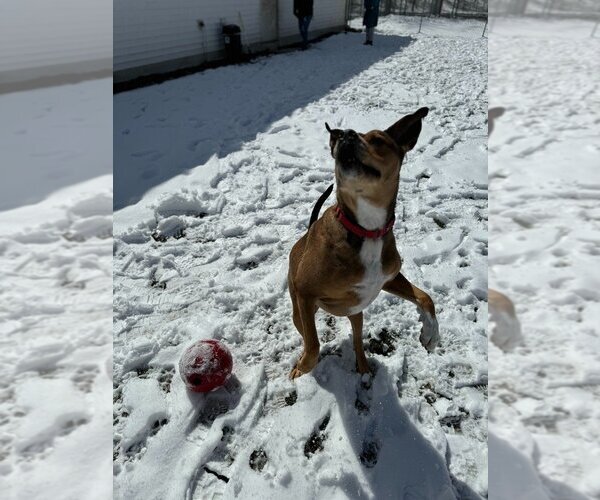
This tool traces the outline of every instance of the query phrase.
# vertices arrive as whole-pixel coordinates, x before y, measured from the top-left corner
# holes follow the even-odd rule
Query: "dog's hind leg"
[[[364,352],[362,336],[363,322],[363,312],[348,317],[352,326],[353,338],[353,344],[356,357],[357,369],[358,373],[362,374],[369,373],[370,369]]]
[[[411,284],[400,272],[394,279],[388,282],[383,286],[383,290],[393,294],[411,302],[418,307],[422,324],[422,329],[420,337],[420,342],[429,352],[433,351],[439,342],[439,328],[435,312],[435,308],[432,300],[427,293]]]
[[[294,379],[302,375],[311,371],[316,365],[318,361],[319,347],[320,346],[315,323],[315,315],[317,308],[313,300],[308,299],[296,293],[292,299],[293,307],[293,318],[296,326],[302,335],[304,343],[302,355],[290,374],[290,378]]]
[[[292,303],[293,315],[293,322],[296,328],[303,338],[304,339],[302,324],[299,309],[297,304],[296,293],[290,284],[289,286],[291,299]]]

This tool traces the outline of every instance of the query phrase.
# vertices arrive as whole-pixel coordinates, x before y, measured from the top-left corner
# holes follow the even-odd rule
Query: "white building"
[[[114,0],[114,76],[116,82],[128,80],[139,76],[170,71],[193,66],[224,57],[224,42],[222,32],[222,24],[237,24],[241,29],[241,40],[245,53],[251,53],[292,43],[300,40],[297,20],[293,14],[293,0]],[[308,35],[312,38],[325,33],[342,31],[346,23],[347,0],[315,0],[313,17]]]

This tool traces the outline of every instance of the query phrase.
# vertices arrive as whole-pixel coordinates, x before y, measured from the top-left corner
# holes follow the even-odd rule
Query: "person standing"
[[[373,45],[374,29],[378,22],[379,8],[380,0],[364,0],[364,10],[363,24],[366,28],[366,40],[363,45]]]
[[[308,30],[313,14],[313,0],[294,0],[294,15],[298,18],[299,28],[302,39],[302,49],[304,50],[308,48]]]

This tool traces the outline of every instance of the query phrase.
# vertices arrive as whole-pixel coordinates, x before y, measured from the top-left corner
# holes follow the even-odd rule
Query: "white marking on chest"
[[[377,296],[381,290],[384,283],[390,280],[394,276],[384,275],[382,267],[382,258],[383,240],[381,239],[365,239],[362,244],[360,252],[360,259],[364,269],[364,275],[362,280],[355,286],[355,290],[360,300],[359,304],[351,308],[350,314],[356,314],[366,308]],[[359,198],[357,204],[357,211],[356,216],[358,224],[367,229],[373,230],[383,227],[386,222],[387,214],[386,210],[375,206],[364,200]]]

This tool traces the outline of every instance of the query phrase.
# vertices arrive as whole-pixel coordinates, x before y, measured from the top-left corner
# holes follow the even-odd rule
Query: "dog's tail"
[[[311,214],[309,225],[309,229],[314,222],[318,219],[320,210],[322,206],[326,200],[330,195],[333,189],[334,185],[332,183],[326,190],[319,198],[316,203]]]

